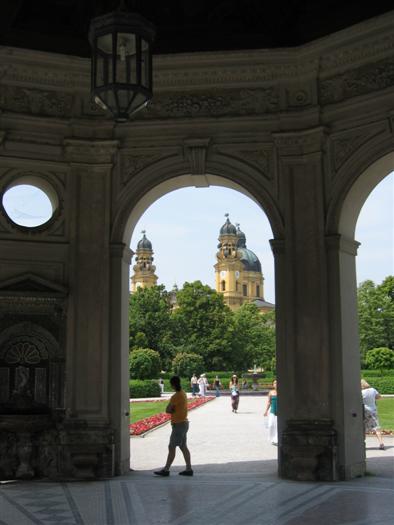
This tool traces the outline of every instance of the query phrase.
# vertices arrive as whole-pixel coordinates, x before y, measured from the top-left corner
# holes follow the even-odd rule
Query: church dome
[[[152,244],[147,238],[145,234],[145,231],[143,231],[143,238],[138,242],[137,247],[138,250],[144,249],[147,250],[152,250]]]
[[[240,247],[237,251],[239,258],[242,263],[244,267],[244,271],[262,272],[261,264],[257,256],[250,250],[245,247]]]
[[[224,215],[227,217],[225,224],[221,227],[220,231],[220,235],[236,235],[237,231],[235,226],[230,222],[228,214]]]

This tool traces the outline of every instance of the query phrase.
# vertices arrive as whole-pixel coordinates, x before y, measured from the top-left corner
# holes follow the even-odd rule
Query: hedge
[[[139,398],[156,397],[160,397],[161,393],[160,387],[157,380],[129,380],[129,392],[130,398]]]
[[[367,369],[363,369],[365,370],[362,370],[362,377],[368,376],[369,377],[385,377],[390,376],[394,377],[394,369],[389,369],[385,370],[384,369],[382,374],[380,370]]]
[[[394,394],[394,376],[388,376],[384,377],[372,376],[364,374],[363,377],[370,385],[370,386],[374,388],[381,394]]]

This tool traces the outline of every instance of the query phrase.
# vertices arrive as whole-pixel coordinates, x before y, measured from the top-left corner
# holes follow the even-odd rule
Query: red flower
[[[135,423],[129,425],[130,430],[130,434],[136,435],[140,435],[169,421],[172,415],[165,413],[160,413],[141,420]],[[209,401],[216,399],[213,396],[195,399],[188,403],[188,411],[202,405]]]

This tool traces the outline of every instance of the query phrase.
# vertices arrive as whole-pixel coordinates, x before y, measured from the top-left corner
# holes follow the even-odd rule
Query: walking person
[[[375,433],[379,443],[379,449],[385,450],[385,448],[380,430],[379,419],[378,421],[377,411],[376,400],[382,397],[377,390],[372,387],[363,379],[361,380],[362,398],[364,409],[364,425],[365,433],[371,432]]]
[[[179,376],[173,376],[170,380],[171,387],[176,391],[172,396],[166,408],[166,412],[171,414],[171,422],[172,430],[169,443],[166,463],[163,469],[154,472],[155,475],[165,477],[169,476],[170,472],[170,468],[175,458],[177,445],[179,447],[185,459],[186,467],[184,471],[179,472],[179,475],[188,476],[193,476],[193,471],[191,465],[191,459],[190,452],[187,446],[187,434],[189,427],[189,422],[187,416],[187,397],[182,388]]]
[[[192,394],[193,398],[194,397],[196,396],[199,389],[198,380],[198,379],[195,373],[193,373],[193,375],[191,378],[190,382]]]
[[[275,379],[273,382],[273,387],[270,391],[268,395],[266,409],[264,413],[264,417],[268,416],[268,422],[269,438],[272,444],[276,446],[278,443],[277,420],[277,382]]]
[[[229,385],[231,399],[232,411],[233,413],[237,413],[239,402],[240,392],[239,390],[238,377],[234,374],[231,379]]]
[[[198,378],[199,392],[200,397],[205,397],[206,395],[206,390],[208,383],[207,379],[205,375],[206,374],[201,374],[199,380]]]
[[[221,383],[219,378],[217,374],[216,376],[213,385],[215,389],[215,395],[216,397],[220,397],[221,393],[220,392]]]

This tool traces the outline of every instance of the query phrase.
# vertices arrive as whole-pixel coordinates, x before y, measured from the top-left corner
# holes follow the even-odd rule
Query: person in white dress
[[[382,437],[378,418],[377,413],[376,400],[382,397],[377,390],[373,388],[362,378],[361,383],[362,397],[364,409],[364,425],[365,433],[374,432],[378,440],[379,444],[379,449],[384,450],[385,448]]]
[[[201,374],[199,380],[198,378],[199,392],[200,397],[205,397],[206,395],[206,390],[208,382],[206,377],[205,374]]]

